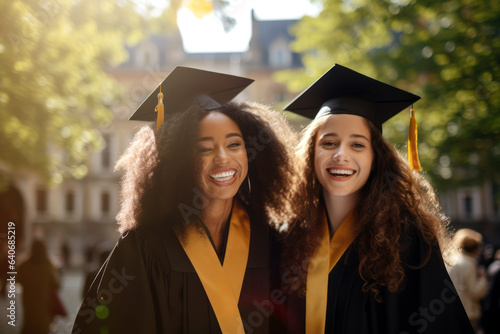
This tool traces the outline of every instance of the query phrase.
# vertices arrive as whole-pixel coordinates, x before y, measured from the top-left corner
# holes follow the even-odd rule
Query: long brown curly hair
[[[243,182],[236,196],[247,208],[250,216],[273,225],[278,230],[287,224],[293,217],[289,200],[293,189],[295,173],[289,149],[296,142],[296,136],[290,128],[284,115],[267,106],[255,103],[239,103],[231,102],[215,110],[209,111],[195,105],[187,111],[170,116],[164,124],[155,132],[151,126],[145,126],[138,132],[125,152],[117,162],[114,170],[124,170],[121,186],[121,207],[117,217],[120,232],[124,233],[142,224],[168,224],[182,235],[188,222],[200,226],[199,215],[203,209],[203,196],[196,183],[197,170],[194,155],[198,138],[200,121],[210,112],[220,112],[232,119],[239,127],[245,142],[248,159],[248,174],[251,183]]]
[[[357,228],[359,233],[355,245],[360,261],[359,272],[364,281],[363,291],[372,291],[377,299],[381,287],[385,287],[391,292],[396,292],[403,288],[405,279],[404,265],[400,256],[409,243],[409,230],[413,225],[421,234],[423,239],[429,246],[426,259],[419,266],[425,265],[431,255],[432,250],[438,245],[446,258],[451,252],[449,226],[449,220],[441,211],[437,197],[429,183],[419,174],[411,170],[407,162],[395,148],[384,139],[376,126],[369,121],[365,120],[371,135],[371,142],[374,152],[373,169],[366,183],[360,191],[359,200],[355,208],[358,223]],[[316,138],[319,131],[329,117],[322,117],[309,125],[304,131],[297,150],[299,169],[303,179],[294,201],[299,219],[295,221],[284,241],[286,250],[283,264],[285,289],[292,292],[298,290],[302,296],[305,292],[305,285],[309,260],[317,250],[321,236],[321,218],[325,208],[322,196],[322,187],[315,174],[314,163]]]

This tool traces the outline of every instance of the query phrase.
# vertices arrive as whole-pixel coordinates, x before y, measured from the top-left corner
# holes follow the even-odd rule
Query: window
[[[492,191],[493,207],[494,213],[496,217],[500,216],[500,186],[496,185],[493,185],[491,189]]]
[[[37,212],[42,213],[46,213],[47,211],[48,205],[47,200],[48,194],[47,190],[43,189],[38,189],[36,192],[36,208]]]
[[[109,169],[111,165],[111,153],[110,148],[111,140],[109,135],[103,135],[104,143],[105,141],[105,146],[101,153],[101,165],[103,169]]]
[[[282,102],[285,101],[286,97],[285,98],[285,93],[281,87],[276,91],[274,100],[278,102]]]
[[[66,212],[70,214],[74,212],[75,197],[73,191],[68,191],[66,194],[65,200],[65,204]]]
[[[135,66],[139,68],[148,68],[155,67],[155,68],[159,67],[160,54],[157,46],[154,42],[150,40],[140,44],[136,47],[135,52]]]
[[[101,195],[101,211],[104,215],[105,214],[109,213],[110,209],[110,194],[107,192],[102,192]]]
[[[269,62],[272,67],[289,67],[292,63],[292,55],[290,49],[289,51],[288,43],[285,38],[280,38],[270,45],[269,52]]]
[[[464,197],[464,202],[465,214],[467,219],[471,219],[472,218],[473,208],[473,199],[470,195],[466,195],[465,199]]]
[[[149,66],[153,65],[151,63],[151,56],[150,52],[147,52],[147,50],[144,54],[144,64],[145,66]]]

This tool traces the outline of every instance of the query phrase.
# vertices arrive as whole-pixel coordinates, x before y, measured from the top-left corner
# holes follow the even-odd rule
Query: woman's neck
[[[346,196],[336,196],[332,195],[323,189],[323,196],[327,213],[329,220],[330,239],[332,237],[347,215],[350,211],[354,208],[358,201],[357,194],[353,194]]]
[[[208,203],[201,214],[201,217],[211,236],[217,250],[219,253],[223,247],[224,235],[227,227],[228,219],[232,209],[233,199],[227,200],[213,200]]]

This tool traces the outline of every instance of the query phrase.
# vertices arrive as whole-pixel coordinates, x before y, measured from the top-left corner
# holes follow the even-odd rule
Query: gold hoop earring
[[[247,175],[248,185],[249,191],[249,195],[251,192],[251,186],[250,177],[251,176]]]

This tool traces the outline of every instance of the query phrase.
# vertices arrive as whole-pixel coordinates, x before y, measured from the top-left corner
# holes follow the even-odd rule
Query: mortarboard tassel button
[[[164,112],[163,95],[161,91],[161,85],[160,87],[160,91],[158,95],[158,103],[155,109],[155,112],[157,112],[156,129],[157,131],[162,124],[163,124],[164,120]]]
[[[418,136],[417,131],[417,125],[415,117],[415,111],[413,107],[410,110],[410,117],[411,115],[410,121],[408,141],[408,158],[410,166],[412,170],[421,171],[421,166],[419,160],[418,154],[417,139]]]

